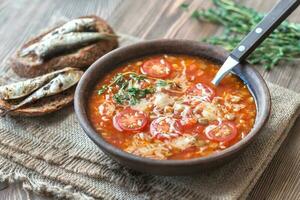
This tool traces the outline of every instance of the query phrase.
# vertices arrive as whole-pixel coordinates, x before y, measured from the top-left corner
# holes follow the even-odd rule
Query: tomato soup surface
[[[256,107],[255,102],[246,85],[236,76],[231,74],[224,78],[218,87],[214,86],[211,82],[219,67],[210,61],[196,57],[181,55],[156,55],[135,60],[122,65],[104,77],[93,90],[88,99],[88,116],[93,126],[106,141],[119,148],[129,153],[146,158],[165,160],[181,160],[207,156],[211,154],[228,148],[244,138],[250,131],[254,125],[256,114]]]

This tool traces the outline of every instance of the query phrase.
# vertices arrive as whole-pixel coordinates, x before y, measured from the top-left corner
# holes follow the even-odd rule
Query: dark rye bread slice
[[[29,78],[34,77],[48,73],[54,71],[68,67],[78,68],[83,70],[89,67],[92,63],[105,54],[117,47],[118,47],[118,43],[117,38],[109,40],[103,40],[70,52],[47,59],[41,63],[36,57],[31,55],[23,57],[19,56],[20,50],[18,50],[14,56],[10,60],[10,64],[14,72],[21,77],[25,77]],[[96,28],[98,32],[103,32],[111,34],[114,34],[114,32],[110,26],[102,19],[96,16],[83,16],[82,18],[92,18],[96,19]],[[41,34],[25,43],[20,49],[23,49],[34,43],[38,42],[42,37],[56,28],[60,27],[58,26],[50,30]]]
[[[60,109],[72,103],[74,97],[74,93],[76,86],[74,86],[59,94],[40,99],[33,103],[24,106],[18,109],[11,111],[6,114],[17,116],[26,116],[30,117],[39,116],[51,113]],[[0,108],[8,109],[8,103],[5,101],[0,99]],[[0,109],[0,114],[1,116],[2,112]]]

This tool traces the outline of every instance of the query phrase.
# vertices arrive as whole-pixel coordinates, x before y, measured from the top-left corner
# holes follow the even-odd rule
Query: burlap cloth
[[[300,111],[300,95],[284,88],[268,83],[272,98],[272,109],[270,119],[259,135],[249,147],[236,159],[220,168],[189,177],[162,177],[139,173],[123,167],[104,154],[85,134],[79,125],[73,110],[71,106],[48,116],[36,118],[14,117],[0,118],[0,179],[3,181],[7,180],[12,182],[21,181],[26,190],[38,193],[51,195],[55,198],[72,199],[191,199],[242,199],[246,197],[286,137]]]

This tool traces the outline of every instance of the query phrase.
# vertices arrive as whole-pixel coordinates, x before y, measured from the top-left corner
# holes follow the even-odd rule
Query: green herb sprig
[[[230,0],[212,0],[216,7],[206,10],[197,10],[193,12],[192,17],[202,21],[206,21],[222,25],[224,28],[222,35],[203,39],[205,41],[214,45],[218,45],[222,46],[229,51],[233,50],[246,35],[248,33],[261,21],[265,14],[260,13],[253,9],[245,7]],[[249,56],[248,61],[253,64],[263,65],[262,66],[269,70],[278,65],[280,61],[287,60],[293,60],[300,57],[300,24],[292,23],[285,21],[277,29]],[[184,4],[180,7],[185,10],[188,9],[188,4]]]
[[[102,85],[102,86],[98,91],[98,95],[100,95],[104,94],[107,90],[111,89],[114,85],[118,85],[119,87],[118,91],[113,95],[113,98],[116,103],[123,105],[127,104],[132,105],[133,105],[137,104],[140,100],[140,99],[144,98],[149,94],[153,94],[160,86],[160,88],[164,88],[169,86],[173,86],[179,88],[181,87],[173,81],[171,80],[164,80],[156,78],[151,77],[147,77],[144,75],[138,74],[134,72],[127,72],[123,73],[119,73],[113,77],[109,85]],[[150,79],[155,80],[155,84],[154,86],[150,86],[146,88],[141,89],[140,87],[135,87],[138,85],[143,81],[149,82]]]
[[[123,105],[125,104],[134,105],[138,103],[141,98],[145,98],[147,94],[151,94],[154,93],[155,89],[151,87],[146,88],[142,89],[134,86],[134,85],[139,84],[147,78],[143,75],[136,74],[135,72],[127,72],[125,73],[120,73],[113,77],[112,82],[108,85],[104,85],[98,90],[98,94],[100,95],[104,93],[114,85],[118,85],[119,89],[116,94],[113,95],[113,99],[114,99],[116,103]]]
[[[126,102],[130,105],[134,105],[138,103],[141,98],[145,98],[147,94],[151,94],[155,92],[154,88],[150,88],[142,89],[131,87],[133,88],[129,88],[126,90],[119,90],[119,92],[115,94],[114,94],[113,98],[117,103],[122,105],[126,103]]]
[[[164,80],[159,80],[156,82],[156,86],[159,87],[167,87],[170,83]]]
[[[125,87],[125,85],[123,85],[125,81],[125,78],[123,78],[127,75],[133,79],[138,80],[136,79],[142,80],[143,75],[139,75],[134,72],[128,72],[124,73],[119,73],[113,77],[113,78],[110,84],[108,85],[104,84],[98,91],[98,95],[99,95],[103,94],[106,90],[110,89],[113,85],[117,85],[121,87]],[[138,77],[140,76],[140,78],[136,78]]]

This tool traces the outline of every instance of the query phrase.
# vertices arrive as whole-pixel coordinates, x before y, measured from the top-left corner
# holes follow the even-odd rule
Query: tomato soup
[[[88,101],[88,116],[93,126],[105,140],[118,148],[135,155],[152,159],[169,160],[181,160],[207,156],[211,154],[228,148],[244,138],[250,131],[255,123],[256,111],[256,104],[246,85],[236,76],[232,74],[227,75],[217,87],[210,83],[219,68],[215,63],[201,58],[182,55],[155,55],[131,61],[122,65],[102,78],[90,94]]]

